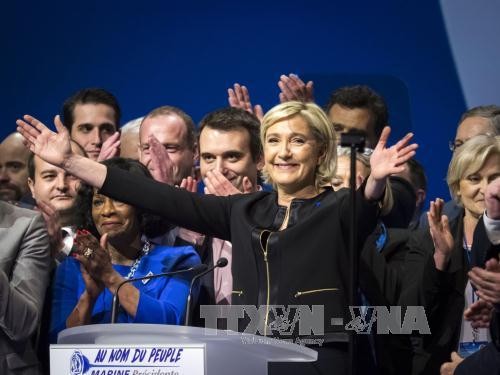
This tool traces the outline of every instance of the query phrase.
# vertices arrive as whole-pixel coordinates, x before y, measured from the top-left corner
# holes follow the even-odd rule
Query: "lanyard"
[[[468,264],[468,268],[470,268],[472,263],[471,258],[471,246],[468,245],[467,242],[465,235],[463,235],[463,247],[465,254],[467,258]]]

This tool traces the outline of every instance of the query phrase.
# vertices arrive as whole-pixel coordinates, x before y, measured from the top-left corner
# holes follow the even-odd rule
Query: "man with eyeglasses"
[[[492,105],[482,106],[475,107],[465,112],[462,116],[460,120],[455,138],[449,145],[452,152],[453,152],[467,140],[477,135],[484,134],[496,135],[500,134],[500,106]]]
[[[474,107],[466,111],[461,117],[459,122],[454,140],[449,142],[449,148],[453,153],[468,140],[478,135],[485,134],[495,136],[500,134],[500,106],[494,105],[487,105]],[[447,216],[450,221],[457,217],[462,211],[453,200],[446,202],[443,208],[443,214]],[[428,228],[427,214],[424,212],[420,218],[419,228]]]

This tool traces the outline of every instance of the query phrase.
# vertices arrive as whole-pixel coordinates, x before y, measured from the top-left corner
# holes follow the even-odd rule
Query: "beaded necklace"
[[[150,242],[146,240],[141,251],[141,252],[131,267],[129,272],[125,279],[130,279],[134,277],[135,273],[139,266],[143,256],[147,255],[149,252],[151,248],[151,244]]]

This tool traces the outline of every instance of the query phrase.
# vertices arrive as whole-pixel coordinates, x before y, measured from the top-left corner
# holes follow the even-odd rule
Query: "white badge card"
[[[65,345],[50,345],[50,375],[205,375],[205,369],[206,351],[205,344],[180,344],[137,345],[133,346],[127,345]]]

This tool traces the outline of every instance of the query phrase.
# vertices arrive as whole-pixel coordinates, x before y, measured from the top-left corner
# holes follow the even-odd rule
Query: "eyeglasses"
[[[337,145],[337,154],[339,155],[346,154],[344,155],[349,155],[350,153],[350,148],[348,147],[343,147],[339,145],[338,147]],[[364,152],[361,152],[357,151],[357,153],[366,157],[370,157],[371,155],[374,151],[374,149],[367,147],[365,147],[363,151]]]
[[[449,148],[452,152],[456,151],[457,148],[461,147],[464,143],[470,139],[471,138],[468,138],[464,140],[457,139],[453,141],[449,141]],[[484,136],[493,137],[497,136],[493,133],[489,132],[485,133],[484,133],[476,135],[477,136]]]
[[[453,152],[458,148],[463,145],[464,142],[460,140],[455,140],[453,141],[449,141],[449,148],[451,152]]]
[[[366,146],[361,154],[365,156],[370,157],[371,155],[374,151],[374,149],[367,147]]]
[[[165,145],[164,143],[163,147],[169,152],[173,153],[174,152],[181,151],[186,147],[184,146],[173,144],[169,144]],[[151,150],[151,145],[148,143],[142,143],[144,144],[139,144],[139,148],[141,152],[146,152]]]

